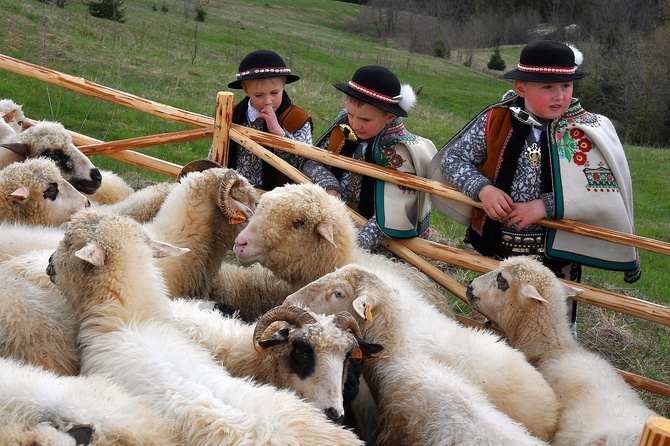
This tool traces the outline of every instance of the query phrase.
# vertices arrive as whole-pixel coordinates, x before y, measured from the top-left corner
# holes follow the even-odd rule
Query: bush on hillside
[[[98,2],[90,2],[86,3],[90,14],[95,17],[111,20],[121,23],[125,22],[124,14],[126,9],[122,8],[123,0],[102,0]]]
[[[503,71],[506,69],[506,65],[500,54],[499,47],[496,46],[492,55],[487,65],[488,69],[499,71]]]

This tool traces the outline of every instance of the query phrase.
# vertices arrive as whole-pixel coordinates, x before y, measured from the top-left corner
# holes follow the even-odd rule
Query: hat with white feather
[[[503,78],[523,81],[553,83],[576,80],[587,76],[591,73],[584,71],[580,71],[576,68],[583,62],[583,54],[576,48],[553,40],[541,40],[530,43],[522,49],[519,63],[516,68],[504,74]]]
[[[408,110],[412,108],[416,101],[416,94],[413,90],[410,85],[406,84],[401,85],[395,74],[386,68],[379,66],[364,66],[357,70],[350,81],[346,83],[340,83],[332,85],[337,89],[348,95],[395,115],[403,117],[408,116]]]

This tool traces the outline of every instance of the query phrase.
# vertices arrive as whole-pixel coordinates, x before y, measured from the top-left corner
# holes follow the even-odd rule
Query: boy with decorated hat
[[[436,152],[434,144],[429,140],[410,133],[404,126],[403,119],[416,100],[416,95],[409,85],[401,85],[395,74],[382,66],[365,66],[358,69],[349,82],[334,84],[334,87],[345,94],[345,108],[341,110],[325,134],[319,138],[315,145],[337,154],[419,176],[425,176],[427,166]],[[428,194],[339,168],[326,166],[313,160],[306,160],[302,171],[329,193],[341,199],[369,221],[358,231],[358,244],[367,249],[375,249],[385,236],[396,238],[427,237],[429,230],[431,205]]]
[[[508,92],[501,102],[489,106],[446,143],[431,164],[429,175],[455,186],[472,199],[483,203],[481,209],[433,196],[436,207],[467,226],[469,241],[480,253],[502,259],[514,255],[540,255],[546,265],[560,277],[579,282],[581,278],[581,265],[624,271],[626,281],[635,281],[641,276],[636,248],[594,239],[538,225],[540,219],[568,219],[633,234],[633,207],[631,178],[623,148],[609,118],[585,111],[578,100],[572,97],[574,81],[590,74],[578,69],[583,57],[577,49],[556,41],[544,40],[531,43],[522,50],[518,66],[503,76],[514,81],[514,92]]]
[[[295,75],[278,54],[270,50],[262,49],[250,53],[241,60],[235,80],[227,84],[230,89],[243,89],[246,97],[234,106],[232,122],[238,124],[311,145],[313,126],[311,118],[307,112],[292,102],[284,89],[284,85],[300,80],[299,76]],[[255,186],[267,191],[286,183],[288,179],[271,165],[257,158],[253,153],[231,140],[227,167],[235,169]],[[297,169],[302,161],[300,156],[281,151],[274,151],[279,156]]]

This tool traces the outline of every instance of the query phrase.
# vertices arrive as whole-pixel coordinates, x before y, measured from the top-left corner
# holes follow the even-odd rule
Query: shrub
[[[203,5],[199,5],[196,9],[196,15],[194,19],[195,21],[200,22],[205,22],[206,16],[207,14],[205,10]]]
[[[506,65],[500,54],[499,47],[496,46],[492,55],[487,65],[488,69],[499,71],[503,71],[506,69]]]
[[[124,14],[125,10],[122,8],[123,0],[102,0],[99,2],[91,2],[87,3],[90,14],[95,17],[111,20],[121,23],[125,22]]]

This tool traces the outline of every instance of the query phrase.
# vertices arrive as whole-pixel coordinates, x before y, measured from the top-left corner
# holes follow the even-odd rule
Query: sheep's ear
[[[353,308],[357,315],[358,314],[360,318],[366,322],[373,322],[371,299],[366,295],[356,298],[353,302]]]
[[[150,244],[154,258],[158,259],[166,257],[178,256],[190,251],[190,249],[177,247],[173,245],[163,242],[152,240]]]
[[[30,156],[30,145],[23,143],[3,143],[5,144],[0,144],[0,146],[8,149],[26,158]]]
[[[289,328],[283,328],[273,333],[269,338],[265,340],[259,341],[258,345],[264,349],[277,345],[288,342],[289,338]]]
[[[576,296],[583,293],[583,290],[579,288],[571,286],[567,283],[561,282],[564,293],[565,291],[566,297],[571,297]]]
[[[22,202],[26,201],[29,197],[30,193],[29,189],[24,186],[21,186],[11,193],[6,196],[6,200],[13,202]]]
[[[547,302],[547,300],[540,295],[540,294],[534,286],[529,284],[524,284],[521,288],[521,295],[527,298],[535,299],[541,302]]]
[[[15,108],[5,114],[4,115],[4,121],[7,123],[11,122],[14,118],[18,109]]]
[[[317,232],[336,248],[337,246],[334,240],[333,231],[333,227],[332,223],[328,222],[321,222],[317,227]]]
[[[93,427],[89,425],[78,425],[68,429],[67,434],[76,440],[76,445],[87,445],[91,444],[93,433]]]
[[[75,256],[95,266],[100,266],[104,265],[106,258],[105,252],[101,246],[97,244],[93,243],[88,243],[87,245],[75,252]]]

